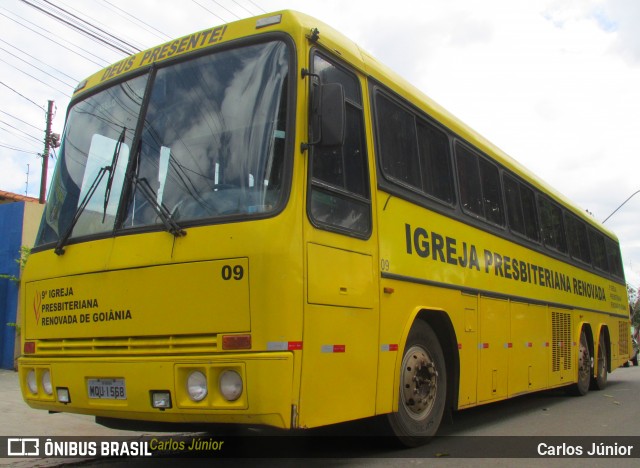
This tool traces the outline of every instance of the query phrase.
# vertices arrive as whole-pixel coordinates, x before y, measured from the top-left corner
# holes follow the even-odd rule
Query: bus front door
[[[312,89],[319,90],[321,85],[338,83],[344,105],[344,135],[341,145],[314,144],[309,149],[305,234],[306,276],[306,299],[304,316],[302,372],[298,426],[311,427],[370,416],[375,413],[378,337],[378,286],[376,245],[372,212],[369,163],[366,145],[361,78],[349,69],[314,51],[312,55]]]

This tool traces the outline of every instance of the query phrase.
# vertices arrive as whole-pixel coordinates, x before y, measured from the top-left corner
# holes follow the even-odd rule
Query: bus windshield
[[[279,40],[223,51],[159,68],[115,85],[74,104],[70,111],[47,206],[36,242],[37,246],[58,242],[66,236],[71,239],[167,225],[167,221],[181,227],[244,217],[264,216],[279,209],[286,198],[285,159],[287,92],[289,57],[287,45]]]

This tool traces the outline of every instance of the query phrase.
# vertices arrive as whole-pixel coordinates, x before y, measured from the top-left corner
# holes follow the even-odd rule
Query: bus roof
[[[246,37],[277,31],[286,31],[299,42],[313,30],[318,29],[319,33],[318,45],[335,52],[357,69],[388,87],[462,138],[467,141],[530,184],[544,192],[578,216],[610,237],[617,240],[614,234],[578,206],[485,138],[434,101],[398,74],[383,64],[344,35],[323,22],[305,14],[290,10],[284,10],[213,27],[172,40],[130,56],[94,74],[80,83],[74,92],[74,99],[94,88],[110,81],[144,68],[194,52]]]

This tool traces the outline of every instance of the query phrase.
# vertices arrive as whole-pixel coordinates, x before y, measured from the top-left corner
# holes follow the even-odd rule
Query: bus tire
[[[606,342],[603,334],[601,331],[598,343],[597,364],[594,368],[594,376],[593,376],[591,388],[595,390],[604,390],[607,384],[608,362],[607,357]]]
[[[400,383],[398,412],[392,413],[387,416],[389,425],[393,433],[404,446],[413,447],[426,443],[437,431],[443,415],[447,391],[447,374],[444,355],[437,337],[432,328],[425,322],[418,320],[414,324],[409,334],[404,351],[400,376]]]
[[[589,390],[591,378],[591,358],[585,331],[582,329],[580,337],[580,341],[578,349],[578,379],[576,383],[571,386],[569,390],[571,394],[579,396],[585,395]]]

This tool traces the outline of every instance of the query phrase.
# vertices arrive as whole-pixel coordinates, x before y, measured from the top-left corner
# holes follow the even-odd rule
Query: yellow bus
[[[463,409],[535,391],[565,386],[579,394],[606,386],[607,374],[630,358],[628,301],[617,237],[332,28],[298,12],[283,11],[204,30],[131,56],[81,82],[70,104],[57,166],[37,239],[23,276],[22,352],[18,368],[23,397],[32,408],[95,415],[100,422],[128,421],[258,424],[288,429],[309,428],[379,415],[405,444],[416,445],[436,433],[444,411]]]

